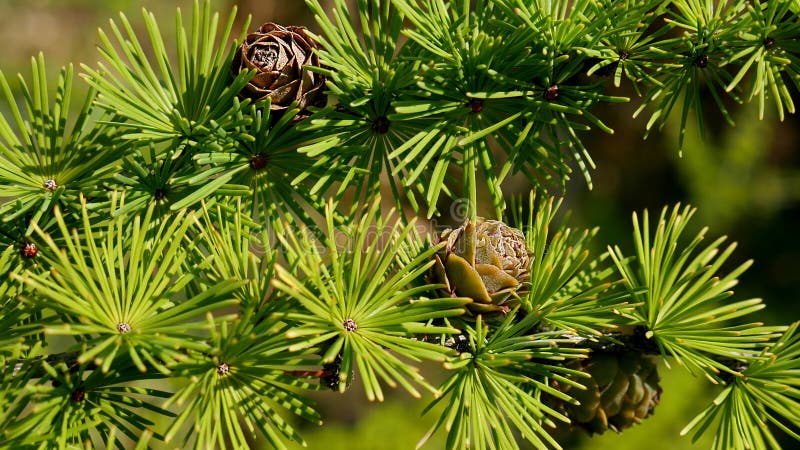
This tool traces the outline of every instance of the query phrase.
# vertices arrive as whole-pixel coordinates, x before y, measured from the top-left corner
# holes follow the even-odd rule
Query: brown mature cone
[[[608,428],[620,432],[643,420],[653,413],[654,409],[659,403],[662,390],[660,386],[657,368],[659,357],[635,352],[613,353],[593,352],[588,359],[573,363],[578,367],[571,367],[590,374],[592,378],[577,380],[588,389],[584,390],[575,389],[568,385],[558,386],[561,390],[573,397],[580,405],[567,404],[559,401],[555,406],[569,417],[573,426],[578,426],[591,433],[603,434]]]
[[[436,282],[444,284],[449,295],[472,298],[473,302],[466,306],[475,313],[507,312],[511,297],[522,292],[527,285],[530,278],[530,256],[525,238],[522,232],[499,221],[479,219],[474,223],[468,221],[462,226],[456,229],[446,229],[439,238],[448,244],[435,256],[434,277]]]
[[[297,101],[298,107],[302,110],[309,106],[324,106],[326,98],[323,94],[325,83],[324,77],[307,69],[308,66],[320,66],[319,58],[315,51],[318,47],[303,27],[286,27],[272,23],[265,23],[254,33],[248,35],[235,54],[232,64],[232,71],[235,76],[243,70],[256,69],[258,72],[239,94],[255,101],[271,98],[271,111],[282,111],[288,108],[293,101]]]

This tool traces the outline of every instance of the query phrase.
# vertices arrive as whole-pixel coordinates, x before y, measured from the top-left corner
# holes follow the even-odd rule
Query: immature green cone
[[[507,312],[510,305],[527,286],[529,279],[530,256],[523,233],[519,230],[511,227],[500,221],[479,219],[474,223],[468,221],[460,228],[444,230],[440,238],[447,242],[446,247],[437,254],[434,269],[435,282],[445,284],[448,295],[473,298],[473,303],[467,305],[473,313]]]
[[[602,353],[594,352],[588,359],[581,361],[579,369],[590,374],[593,378],[579,380],[587,389],[581,390],[566,386],[563,391],[579,401],[580,405],[563,404],[559,406],[570,419],[573,425],[583,428],[590,433],[602,434],[609,428],[618,432],[640,422],[651,414],[660,401],[661,388],[657,371],[658,357],[637,352],[615,353]]]

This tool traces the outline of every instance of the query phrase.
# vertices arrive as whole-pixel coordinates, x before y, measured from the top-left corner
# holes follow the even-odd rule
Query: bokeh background
[[[579,175],[569,183],[565,204],[572,212],[571,225],[601,228],[598,250],[610,243],[619,243],[631,253],[631,213],[646,208],[655,214],[665,205],[680,202],[698,206],[694,229],[708,225],[710,238],[725,234],[739,243],[733,263],[753,258],[756,264],[742,276],[736,294],[738,298],[763,297],[768,307],[757,318],[769,324],[786,324],[800,318],[800,155],[798,151],[800,124],[797,116],[788,116],[784,122],[778,122],[770,108],[764,121],[758,121],[755,103],[732,108],[737,127],[725,125],[709,98],[706,114],[708,128],[702,141],[691,120],[682,157],[677,152],[678,121],[668,123],[664,131],[643,139],[645,119],[630,119],[638,104],[634,93],[621,89],[613,93],[632,97],[632,103],[608,105],[606,110],[594,111],[616,131],[612,136],[598,131],[587,134],[586,143],[598,167],[593,172],[594,189],[590,191]],[[107,27],[108,19],[122,12],[140,26],[142,6],[154,12],[163,25],[162,32],[169,36],[176,5],[188,11],[192,1],[143,0],[0,0],[0,69],[8,76],[21,72],[29,78],[31,56],[44,52],[52,80],[61,65],[96,64],[97,27]],[[368,404],[359,388],[342,395],[328,393],[314,396],[327,422],[324,428],[299,425],[311,449],[385,450],[412,449],[433,423],[435,415],[419,416],[429,399],[413,400],[403,393],[394,393],[382,404]],[[567,449],[635,449],[662,450],[710,448],[710,435],[693,445],[688,437],[679,437],[679,430],[713,398],[718,389],[678,368],[662,371],[664,394],[654,417],[618,436],[612,432],[591,439],[581,433],[563,438]],[[226,12],[236,3],[241,21],[247,14],[253,15],[252,29],[267,21],[304,26],[318,30],[303,0],[218,0],[213,2],[219,11]],[[505,187],[509,193],[525,193],[531,187],[518,178]],[[425,448],[438,449],[444,447],[440,434],[430,439]],[[435,367],[425,367],[433,380],[444,375]],[[786,441],[785,448],[798,448],[797,442]]]

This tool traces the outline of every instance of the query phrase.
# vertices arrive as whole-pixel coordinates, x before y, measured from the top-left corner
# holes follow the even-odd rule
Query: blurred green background
[[[606,111],[594,111],[616,131],[612,136],[598,131],[588,133],[586,143],[598,167],[593,172],[594,189],[589,191],[580,175],[568,185],[565,206],[574,212],[570,223],[577,226],[601,226],[598,250],[610,243],[621,243],[630,255],[631,212],[647,208],[653,213],[674,202],[691,203],[698,208],[694,229],[709,225],[709,237],[727,235],[739,244],[732,264],[753,258],[756,264],[741,277],[737,298],[763,297],[768,306],[758,317],[769,324],[786,324],[800,318],[798,300],[800,277],[800,156],[797,151],[800,126],[797,116],[790,116],[781,124],[772,115],[759,122],[754,103],[732,108],[737,127],[727,126],[708,100],[706,140],[700,140],[696,128],[689,129],[687,146],[682,157],[677,154],[677,121],[643,141],[645,119],[630,119],[637,104],[635,97],[632,103],[606,106]],[[30,58],[43,51],[53,80],[60,66],[71,63],[94,65],[98,58],[95,48],[98,27],[106,27],[108,19],[123,11],[136,24],[141,24],[140,11],[143,6],[155,12],[163,25],[162,32],[170,35],[175,5],[187,10],[192,1],[73,0],[0,0],[0,68],[7,76],[20,72],[29,77]],[[357,387],[343,396],[331,393],[314,395],[327,422],[323,429],[298,424],[311,449],[388,450],[413,448],[433,423],[434,413],[420,418],[420,412],[430,399],[414,400],[401,393],[390,396],[384,404],[368,404]],[[601,437],[589,438],[581,433],[566,437],[563,445],[570,449],[608,448],[661,450],[710,447],[710,434],[693,446],[688,437],[679,437],[679,430],[714,397],[717,390],[702,379],[695,379],[679,368],[662,371],[664,394],[654,417],[618,436],[611,432]],[[302,0],[214,1],[217,10],[226,11],[237,3],[241,20],[247,13],[253,16],[252,28],[265,21],[306,26],[318,30]],[[530,188],[525,181],[516,179],[506,187],[509,193],[525,193]],[[425,448],[443,448],[442,435],[433,436]],[[444,375],[432,365],[427,372],[435,379]],[[623,88],[613,93],[636,97]],[[786,448],[796,448],[797,442],[787,442]]]

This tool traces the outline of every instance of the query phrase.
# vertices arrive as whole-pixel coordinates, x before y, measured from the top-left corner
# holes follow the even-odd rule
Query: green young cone
[[[531,257],[523,234],[520,230],[510,227],[501,221],[479,219],[474,223],[468,221],[459,228],[445,230],[439,238],[448,244],[435,256],[434,276],[435,281],[446,286],[447,295],[472,298],[474,302],[466,306],[474,313],[507,312],[520,295],[527,287],[530,276],[529,270]]]
[[[660,400],[661,390],[657,371],[658,357],[635,352],[615,353],[601,353],[595,352],[587,359],[576,363],[579,370],[589,373],[593,378],[580,381],[588,389],[580,390],[564,385],[562,390],[581,403],[578,405],[562,403],[554,405],[569,417],[573,425],[582,428],[591,434],[595,433],[602,434],[608,429],[620,432],[643,420],[653,413]]]

